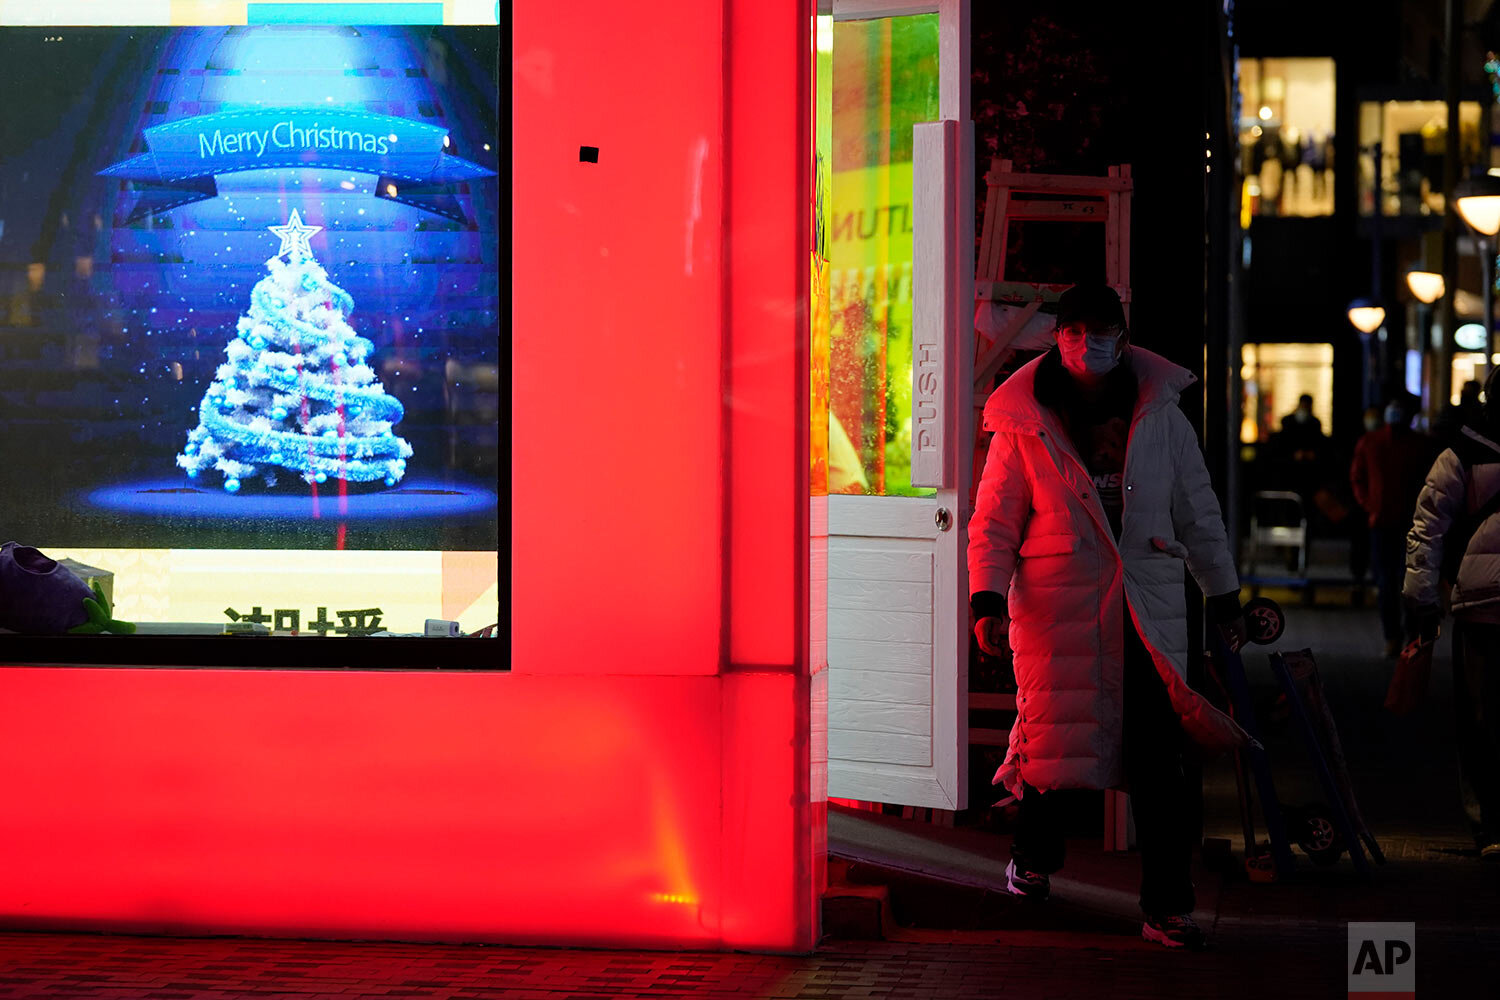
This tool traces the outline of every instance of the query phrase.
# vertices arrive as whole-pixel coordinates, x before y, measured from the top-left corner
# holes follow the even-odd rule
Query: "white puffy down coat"
[[[1479,511],[1500,489],[1500,444],[1467,426],[1455,448],[1443,451],[1432,467],[1417,501],[1413,525],[1407,537],[1407,557],[1403,596],[1420,605],[1440,606],[1439,573],[1449,533],[1461,516]],[[1460,564],[1451,596],[1451,609],[1456,617],[1500,622],[1500,513],[1476,528]]]
[[[1022,367],[991,395],[984,409],[984,428],[994,431],[970,527],[968,558],[971,590],[1007,594],[1019,710],[1005,761],[993,780],[1018,795],[1022,779],[1037,789],[1120,787],[1124,782],[1122,752],[1124,617],[1128,607],[1188,735],[1205,748],[1216,752],[1245,743],[1246,733],[1185,683],[1188,638],[1183,561],[1207,595],[1237,592],[1240,584],[1197,438],[1178,404],[1178,395],[1196,376],[1152,352],[1131,346],[1131,365],[1140,385],[1125,456],[1122,532],[1117,544],[1089,474],[1058,415],[1037,402],[1034,385],[1039,358]]]

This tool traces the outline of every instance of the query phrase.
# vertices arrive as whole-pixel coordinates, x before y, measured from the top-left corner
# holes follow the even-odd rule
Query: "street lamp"
[[[1484,309],[1484,324],[1486,347],[1483,360],[1484,370],[1487,376],[1495,349],[1494,338],[1493,266],[1494,262],[1493,238],[1500,232],[1500,179],[1485,173],[1460,181],[1454,188],[1455,207],[1458,213],[1477,236],[1480,249],[1481,263],[1481,279]]]
[[[1363,380],[1362,397],[1363,407],[1367,409],[1373,405],[1375,396],[1374,348],[1372,335],[1380,329],[1385,319],[1385,309],[1372,299],[1360,298],[1351,302],[1347,310],[1349,321],[1360,332],[1363,360]]]
[[[1384,379],[1387,373],[1383,350],[1381,354],[1378,377],[1373,334],[1382,328],[1386,314],[1384,307],[1379,304],[1382,298],[1381,277],[1382,271],[1381,262],[1382,240],[1381,226],[1383,211],[1383,144],[1377,140],[1368,147],[1373,159],[1373,207],[1371,225],[1371,256],[1372,264],[1371,297],[1356,299],[1348,305],[1347,314],[1352,325],[1359,331],[1363,357],[1363,406],[1367,409],[1372,405],[1377,381]],[[1365,152],[1367,147],[1361,147],[1360,151]]]
[[[1431,345],[1432,305],[1446,293],[1446,281],[1441,273],[1428,271],[1419,266],[1408,270],[1406,277],[1408,287],[1418,302],[1418,326],[1420,337],[1417,347],[1422,358],[1428,357]],[[1407,388],[1411,388],[1413,372],[1407,371]],[[1423,393],[1418,389],[1419,394],[1430,397],[1430,393]]]
[[[1363,334],[1369,335],[1378,330],[1385,320],[1385,309],[1371,300],[1362,298],[1354,300],[1349,306],[1347,312],[1350,322]]]
[[[1414,269],[1407,272],[1406,278],[1408,286],[1413,295],[1424,305],[1430,305],[1443,296],[1446,290],[1445,281],[1442,274],[1418,269]]]

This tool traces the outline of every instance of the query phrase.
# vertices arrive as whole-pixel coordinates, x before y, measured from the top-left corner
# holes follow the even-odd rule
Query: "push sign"
[[[1348,924],[1348,1000],[1364,1000],[1375,995],[1393,1000],[1415,997],[1415,969],[1416,939],[1414,923],[1367,922]]]

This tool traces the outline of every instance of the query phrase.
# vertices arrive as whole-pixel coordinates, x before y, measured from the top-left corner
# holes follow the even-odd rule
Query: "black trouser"
[[[1190,791],[1183,767],[1184,735],[1161,678],[1127,614],[1126,624],[1124,681],[1123,762],[1130,795],[1142,868],[1140,906],[1148,916],[1159,917],[1192,912],[1196,902],[1189,869],[1194,848]],[[1048,874],[1063,867],[1064,841],[1060,804],[1055,794],[1039,792],[1028,784],[1019,802],[1018,827],[1011,851],[1018,867]]]
[[[1392,526],[1383,525],[1370,528],[1371,561],[1378,590],[1378,604],[1384,638],[1389,641],[1400,641],[1403,636],[1401,614],[1401,596],[1405,571],[1406,538],[1410,526]]]
[[[1454,699],[1456,711],[1456,735],[1462,791],[1477,843],[1481,846],[1500,840],[1500,625],[1487,623],[1467,623],[1456,619],[1454,630]]]
[[[1352,578],[1356,584],[1363,584],[1369,569],[1371,556],[1370,549],[1370,532],[1367,519],[1357,506],[1348,518],[1349,528],[1350,554],[1349,566]]]

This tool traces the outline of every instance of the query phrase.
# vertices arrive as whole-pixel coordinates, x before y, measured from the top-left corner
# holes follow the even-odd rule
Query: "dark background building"
[[[1447,131],[1449,5],[1441,0],[1376,0],[1356,6],[1240,0],[1232,8],[1232,39],[1240,81],[1240,183],[1235,202],[1243,293],[1234,314],[1237,340],[1252,346],[1243,366],[1240,500],[1248,508],[1256,490],[1296,489],[1305,496],[1315,535],[1347,537],[1357,530],[1358,513],[1347,490],[1347,466],[1366,405],[1378,406],[1404,390],[1420,401],[1419,427],[1431,427],[1470,369],[1452,364],[1453,330],[1480,317],[1480,267],[1474,242],[1444,203]],[[1284,189],[1279,210],[1265,198],[1261,119],[1266,139],[1296,124],[1292,77],[1322,63],[1332,84],[1331,202],[1288,208]],[[1491,167],[1491,83],[1486,53],[1500,45],[1493,3],[1456,3],[1455,47],[1459,120],[1457,177]],[[1304,390],[1315,394],[1329,439],[1317,474],[1290,472],[1271,435]],[[1448,296],[1457,314],[1446,313],[1443,300],[1425,309],[1408,289],[1404,273],[1413,267],[1443,273],[1448,255]],[[1387,312],[1383,329],[1364,344],[1345,313],[1352,300],[1377,296]],[[1374,142],[1381,141],[1381,195],[1376,219]],[[1429,322],[1441,328],[1447,315],[1455,316],[1439,336],[1429,337]],[[1339,523],[1340,508],[1350,508],[1355,522]]]

